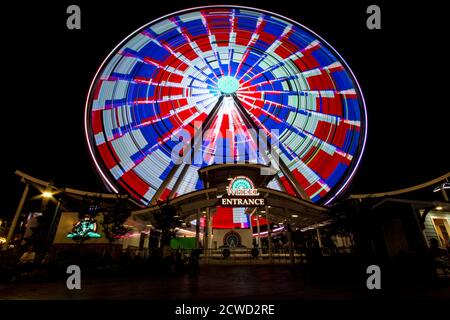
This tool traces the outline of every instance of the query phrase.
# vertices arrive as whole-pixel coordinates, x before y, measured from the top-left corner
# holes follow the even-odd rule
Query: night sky
[[[367,103],[369,122],[369,133],[366,151],[350,192],[357,193],[388,191],[424,182],[450,171],[448,134],[449,130],[448,76],[450,65],[447,58],[448,18],[439,1],[427,1],[428,7],[407,1],[395,7],[382,1],[365,1],[355,4],[339,1],[245,1],[223,2],[156,0],[137,2],[124,0],[121,5],[103,1],[90,2],[74,0],[54,4],[41,1],[28,3],[18,2],[4,10],[1,23],[3,61],[2,66],[2,148],[1,173],[3,202],[0,211],[0,217],[13,214],[23,188],[13,171],[18,169],[43,180],[53,180],[56,185],[95,191],[105,191],[93,167],[84,137],[83,117],[85,99],[92,79],[98,67],[110,51],[131,32],[154,19],[177,10],[204,4],[236,4],[247,5],[276,12],[297,21],[310,28],[330,43],[347,61],[359,81]],[[82,30],[66,30],[66,7],[71,4],[79,4],[82,12]],[[382,10],[382,30],[368,30],[366,26],[366,7],[371,4],[379,4]]]

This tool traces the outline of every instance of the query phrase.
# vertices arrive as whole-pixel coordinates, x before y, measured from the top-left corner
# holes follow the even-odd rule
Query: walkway
[[[369,292],[365,287],[365,278],[359,282],[351,283],[340,280],[331,283],[327,281],[307,281],[299,274],[294,274],[288,266],[279,265],[275,266],[259,265],[231,265],[225,266],[213,265],[201,266],[200,274],[197,278],[187,275],[176,275],[164,276],[148,275],[144,276],[132,275],[125,277],[110,279],[88,279],[82,280],[82,289],[70,291],[66,288],[64,281],[45,283],[28,283],[0,284],[0,299],[130,299],[134,300],[147,299],[169,300],[184,299],[214,299],[218,300],[233,299],[295,300],[300,299],[315,300],[344,299],[363,299],[373,296],[373,292]],[[446,298],[450,297],[450,289],[448,285],[422,286],[404,286],[382,291],[383,295],[397,299],[419,298],[424,299]]]

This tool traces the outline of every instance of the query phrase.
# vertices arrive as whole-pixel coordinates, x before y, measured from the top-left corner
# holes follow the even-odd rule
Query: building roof
[[[300,227],[309,226],[332,219],[328,208],[303,200],[280,191],[264,188],[258,188],[261,197],[265,198],[267,203],[269,219],[274,222],[279,222],[286,221],[295,224]],[[216,206],[218,202],[218,198],[224,194],[216,187],[192,192],[178,197],[171,200],[170,203],[179,209],[180,218],[185,220],[194,219],[198,213],[202,215],[206,208]],[[133,211],[132,216],[136,219],[153,223],[153,214],[159,210],[161,204],[157,204],[144,209]]]

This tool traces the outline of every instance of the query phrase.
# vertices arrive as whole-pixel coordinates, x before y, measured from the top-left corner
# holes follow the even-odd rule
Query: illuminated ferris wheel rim
[[[85,127],[85,135],[87,142],[89,151],[94,162],[96,168],[102,179],[113,192],[119,193],[118,189],[114,184],[109,176],[103,172],[102,165],[98,160],[92,144],[92,138],[89,133],[89,129],[91,125],[89,122],[90,101],[93,89],[98,79],[100,73],[113,55],[117,53],[119,49],[137,34],[152,25],[174,16],[195,11],[207,9],[219,9],[223,8],[230,9],[245,9],[250,10],[280,18],[309,32],[324,44],[335,55],[336,55],[349,73],[356,86],[358,98],[362,104],[363,117],[361,123],[362,134],[358,147],[357,158],[353,160],[349,169],[350,172],[346,174],[344,181],[339,187],[323,204],[328,205],[342,193],[348,187],[354,176],[360,164],[364,152],[367,139],[368,120],[366,103],[359,83],[352,70],[344,58],[340,55],[338,51],[319,35],[311,29],[296,21],[283,15],[266,10],[248,6],[230,5],[209,5],[207,6],[200,6],[184,9],[178,11],[172,12],[151,21],[132,32],[115,46],[105,58],[97,70],[92,80],[89,88],[85,105],[84,123]],[[222,93],[228,93],[222,90]]]

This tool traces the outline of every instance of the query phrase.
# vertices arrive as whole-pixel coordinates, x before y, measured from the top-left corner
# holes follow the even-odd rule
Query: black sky
[[[18,169],[44,180],[54,180],[55,185],[67,185],[75,188],[102,191],[102,186],[93,168],[84,137],[83,116],[85,99],[91,81],[98,67],[110,51],[124,38],[136,29],[154,19],[177,10],[204,4],[241,4],[269,10],[291,18],[310,28],[330,43],[346,60],[360,82],[367,104],[369,120],[369,133],[366,151],[361,165],[350,191],[354,193],[386,191],[426,181],[450,171],[448,134],[449,130],[448,75],[450,67],[448,61],[448,16],[439,1],[427,1],[427,6],[413,2],[401,2],[394,6],[383,1],[362,1],[358,4],[347,1],[238,1],[230,2],[155,0],[139,1],[124,1],[120,4],[109,1],[75,1],[16,3],[2,11],[1,29],[2,35],[2,130],[1,175],[4,199],[0,208],[0,216],[13,214],[23,188],[13,171]],[[79,4],[82,12],[82,31],[66,30],[66,7],[71,4]],[[366,9],[369,4],[379,4],[382,10],[382,29],[373,31],[366,28]]]

